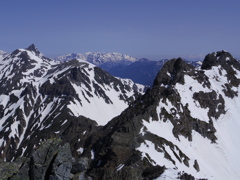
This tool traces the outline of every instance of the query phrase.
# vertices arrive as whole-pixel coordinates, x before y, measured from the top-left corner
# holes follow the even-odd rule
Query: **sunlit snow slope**
[[[83,60],[77,60],[61,63],[45,57],[33,44],[25,49],[18,49],[13,52],[2,59],[0,63],[0,149],[1,157],[11,160],[15,153],[23,154],[28,146],[28,142],[34,136],[38,137],[41,131],[57,132],[68,120],[81,115],[94,120],[100,125],[104,125],[112,118],[118,115],[140,94],[144,92],[144,86],[132,82],[132,80],[115,78],[96,66]]]

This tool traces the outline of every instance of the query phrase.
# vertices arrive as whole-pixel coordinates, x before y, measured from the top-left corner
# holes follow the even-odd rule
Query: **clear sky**
[[[194,56],[205,55],[214,51],[225,50],[229,51],[234,57],[240,57],[240,0],[5,0],[0,2],[0,50],[11,52],[18,48],[25,48],[34,43],[42,53],[49,57],[71,53],[98,52],[118,52],[140,58],[144,57],[153,60],[157,60],[169,57],[185,57],[188,55]]]

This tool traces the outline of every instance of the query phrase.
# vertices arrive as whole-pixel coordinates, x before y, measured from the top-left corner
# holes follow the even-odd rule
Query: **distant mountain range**
[[[67,61],[75,59],[81,59],[91,63],[106,70],[114,66],[118,65],[122,64],[121,65],[125,64],[126,65],[136,61],[137,59],[128,55],[124,55],[119,53],[114,53],[116,52],[110,53],[95,52],[93,53],[91,52],[87,52],[82,54],[80,53],[74,53],[57,57],[53,59],[60,61]]]
[[[149,86],[152,86],[154,80],[157,74],[164,64],[169,59],[165,59],[157,61],[152,61],[145,58],[139,59],[126,55],[123,55],[119,53],[99,53],[101,52],[94,53],[89,52],[82,54],[78,53],[74,54],[74,53],[63,56],[61,56],[54,58],[55,60],[62,61],[67,61],[75,59],[81,59],[96,65],[97,66],[105,70],[114,76],[122,78],[127,78],[133,80],[134,82]],[[186,60],[186,62],[191,64],[195,66],[200,66],[202,62],[198,61],[190,61]]]

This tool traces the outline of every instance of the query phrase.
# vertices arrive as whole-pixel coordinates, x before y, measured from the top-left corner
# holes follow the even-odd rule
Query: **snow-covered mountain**
[[[25,49],[17,49],[2,60],[0,66],[0,150],[0,156],[10,161],[16,154],[24,154],[26,148],[31,148],[28,141],[39,141],[42,131],[48,131],[54,133],[59,133],[62,127],[71,119],[83,116],[93,119],[99,125],[104,125],[112,118],[118,115],[140,94],[144,92],[145,86],[133,83],[130,79],[120,79],[112,76],[103,70],[90,63],[83,60],[74,60],[62,63],[46,58],[33,44]]]
[[[240,179],[240,157],[239,153],[240,145],[238,141],[240,129],[239,113],[240,103],[240,63],[230,53],[223,51],[214,53],[208,54],[200,67],[195,67],[180,58],[170,60],[166,62],[157,75],[151,89],[148,89],[144,95],[136,97],[132,91],[139,85],[122,86],[122,81],[111,76],[101,69],[94,66],[85,61],[76,60],[61,64],[51,62],[51,67],[48,71],[42,70],[42,78],[33,80],[20,92],[14,88],[8,88],[9,94],[1,95],[2,110],[1,115],[2,129],[0,133],[2,142],[1,156],[9,160],[15,161],[2,163],[3,169],[1,173],[2,177],[17,179],[24,177],[31,179],[85,179],[104,180],[111,179],[118,180],[129,179],[134,180],[191,179],[208,179],[213,180]],[[109,108],[110,101],[115,102],[114,98],[128,102],[129,107],[102,126],[98,126],[96,122],[101,122],[101,110],[111,114],[114,108]],[[96,101],[100,102],[99,111],[90,112],[99,113],[95,120],[91,120],[86,114],[81,114],[81,108],[86,111],[98,104]],[[29,79],[22,81],[15,77],[13,81],[20,82],[18,87],[22,87]],[[40,64],[44,64],[43,67],[48,67],[49,63],[43,59]],[[92,106],[85,109],[85,105],[89,100]],[[128,101],[127,95],[134,97],[134,101]],[[13,68],[9,67],[2,71],[8,73]],[[122,104],[119,102],[111,104],[115,107]],[[113,95],[116,91],[122,94],[118,96]],[[14,63],[17,59],[12,54]],[[33,118],[24,121],[29,117]],[[31,67],[27,62],[27,67]],[[25,134],[23,139],[21,134]],[[10,72],[9,77],[13,76]]]
[[[0,62],[6,55],[7,57],[8,53],[1,50],[0,51]]]
[[[7,52],[0,50],[0,55],[4,55],[9,54]]]
[[[100,146],[99,140],[93,147],[94,157],[92,171],[96,173],[95,177],[100,176],[104,179],[115,177],[122,180],[125,174],[131,179],[218,179],[240,179],[240,156],[238,152],[240,148],[240,144],[238,140],[240,129],[239,113],[240,101],[239,95],[240,91],[240,63],[227,52],[223,51],[207,55],[201,67],[196,69],[179,58],[167,61],[157,76],[151,90],[147,91],[145,95],[134,103],[119,116],[115,118],[106,125],[105,132],[100,138],[105,144]]]
[[[137,59],[128,55],[124,55],[116,52],[111,53],[93,52],[95,53],[89,52],[85,52],[87,53],[74,53],[61,56],[54,58],[55,60],[62,61],[67,61],[75,59],[81,59],[91,63],[106,70],[114,66],[121,64],[129,64],[136,61]]]
[[[107,165],[114,162],[116,169],[112,173],[116,176],[122,174],[130,173],[129,169],[138,167],[139,174],[142,174],[134,179],[148,178],[153,179],[191,179],[195,178],[200,179],[237,179],[240,177],[239,164],[240,157],[237,152],[240,147],[238,141],[240,124],[238,120],[239,112],[239,101],[240,65],[228,52],[220,52],[207,55],[200,70],[199,70],[179,59],[167,61],[155,80],[153,88],[118,117],[109,122],[105,129],[112,127],[110,138],[108,132],[101,138],[107,141],[111,139],[111,143],[101,147],[97,146],[94,150],[95,154],[96,169],[100,168],[108,170]],[[107,156],[106,149],[111,148],[111,155]],[[107,179],[112,174],[108,172],[103,175]],[[120,141],[120,137],[124,137],[124,141]]]

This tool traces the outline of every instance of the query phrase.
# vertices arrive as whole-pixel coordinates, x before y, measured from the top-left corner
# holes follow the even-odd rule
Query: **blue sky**
[[[118,52],[141,58],[145,57],[154,60],[173,57],[186,57],[190,55],[194,57],[221,50],[226,50],[236,57],[240,57],[240,0],[144,0],[71,0],[11,0],[1,2],[0,11],[0,50],[11,52],[18,48],[24,48],[34,43],[42,53],[49,57],[71,53],[98,52]]]

